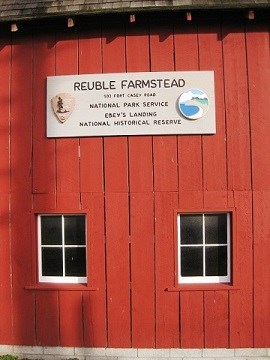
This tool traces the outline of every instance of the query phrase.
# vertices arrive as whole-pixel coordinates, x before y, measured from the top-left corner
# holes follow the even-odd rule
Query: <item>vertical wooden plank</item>
[[[82,207],[89,212],[87,224],[88,224],[88,245],[87,249],[88,269],[88,282],[92,287],[97,287],[98,291],[84,292],[83,297],[84,346],[103,347],[107,346],[106,313],[105,265],[105,252],[104,237],[105,239],[104,199],[103,194],[93,194],[94,192],[101,193],[103,189],[103,142],[102,138],[97,137],[95,138],[80,138],[80,184],[82,195]],[[79,44],[79,73],[102,73],[102,55],[101,28],[99,24],[83,24],[80,29]]]
[[[105,169],[105,189],[106,193],[112,192],[113,193],[117,192],[127,193],[128,191],[128,145],[126,137],[114,137],[116,138],[109,137],[105,137],[104,140],[104,159],[105,161],[104,165]]]
[[[57,203],[59,207],[63,208],[66,206],[70,206],[70,201],[72,201],[72,195],[74,195],[74,202],[71,206],[75,205],[77,201],[77,195],[80,191],[79,182],[79,140],[67,138],[65,139],[56,139],[56,152],[57,190]],[[71,30],[56,37],[56,75],[60,75],[77,74],[78,70],[78,43],[77,34]],[[69,199],[66,195],[69,194]]]
[[[60,346],[71,346],[82,347],[83,343],[82,308],[82,295],[80,291],[68,291],[59,291],[59,305],[60,331]]]
[[[80,186],[82,192],[103,192],[103,141],[101,137],[94,137],[92,138],[80,138]],[[101,28],[99,24],[90,24],[92,25],[84,24],[80,27],[79,48],[79,73],[81,74],[102,73],[102,58],[101,35]]]
[[[1,65],[0,70],[1,81],[0,96],[0,104],[1,108],[0,117],[1,130],[0,135],[0,167],[1,171],[0,184],[0,193],[7,194],[10,192],[9,185],[9,149],[9,138],[10,116],[9,112],[10,96],[10,84],[11,50],[10,38],[5,39],[1,37],[0,40],[0,61]]]
[[[270,150],[270,146],[268,136],[270,124],[269,123],[269,115],[268,111],[269,99],[267,95],[260,95],[269,93],[270,87],[269,79],[270,75],[269,32],[268,25],[250,24],[247,27],[246,39],[247,45],[247,59],[248,71],[249,91],[250,111],[251,133],[252,159],[252,174],[253,190],[270,190],[270,185],[268,180],[270,176],[270,158],[268,155]]]
[[[120,193],[110,193],[106,195],[106,230],[107,282],[107,292],[108,336],[108,347],[131,347],[131,342],[130,306],[130,291],[129,236],[128,199],[126,194]]]
[[[131,23],[127,25],[126,32],[126,52],[127,72],[140,72],[149,71],[150,65],[149,43],[149,39],[148,18],[141,18],[139,22],[135,23]]]
[[[105,178],[106,206],[106,242],[107,272],[107,283],[108,347],[131,347],[130,300],[130,275],[129,252],[129,226],[128,181],[128,146],[127,137],[119,137],[106,137],[104,140]],[[103,54],[103,71],[106,73],[111,73],[123,72],[126,70],[125,57],[125,30],[122,24],[107,23],[103,28],[102,48]]]
[[[201,135],[192,136],[178,135],[179,189],[179,208],[193,209],[202,208],[202,139]],[[181,347],[190,348],[198,348],[203,347],[204,336],[203,319],[203,292],[194,291],[196,292],[184,292],[180,293],[180,311]],[[189,71],[193,71],[198,70],[199,65],[198,54],[198,49],[197,26],[192,22],[179,25],[177,20],[174,32],[175,52],[175,64],[176,70]]]
[[[177,136],[154,136],[153,141],[154,175],[154,189],[157,191],[178,191],[177,149]],[[172,23],[169,27],[167,23],[166,26],[162,21],[157,25],[153,24],[150,28],[150,49],[151,71],[174,71],[174,56],[173,33]]]
[[[129,174],[130,192],[149,192],[153,191],[153,164],[152,141],[152,137],[148,136],[130,136],[129,139]]]
[[[146,347],[151,348],[155,347],[155,287],[154,234],[154,198],[152,193],[133,193],[130,200],[131,234],[131,263],[132,305],[132,347]]]
[[[118,137],[106,137],[104,140],[104,154],[105,162],[104,166],[105,172],[105,192],[127,192],[129,186],[128,183],[128,148],[127,137],[120,136]],[[126,68],[125,59],[125,30],[122,24],[107,24],[103,28],[102,50],[103,58],[103,69],[104,73],[112,73],[125,72]]]
[[[246,59],[245,36],[245,31],[243,25],[239,23],[236,19],[234,25],[230,25],[232,20],[230,14],[230,20],[225,18],[225,22],[222,29],[223,45],[224,71],[225,99],[227,140],[227,156],[228,178],[228,190],[247,190],[251,188],[251,173],[250,150],[250,141],[249,112],[247,78],[246,67],[247,69]]]
[[[1,289],[0,294],[0,304],[1,302],[0,315],[1,319],[0,326],[0,342],[3,344],[12,344],[12,304],[10,276],[10,245],[9,222],[9,195],[7,194],[0,193],[0,236],[1,240],[0,247],[0,285]]]
[[[177,138],[174,136],[154,136],[153,139],[153,146],[154,168],[154,185],[155,191],[178,191],[178,178],[177,161],[178,163],[177,154]]]
[[[80,189],[79,178],[79,139],[56,139],[56,160],[57,182],[57,208],[60,212],[69,211],[75,212],[80,209],[80,197],[79,193]],[[83,340],[82,301],[82,293],[75,291],[59,291],[60,335],[60,342],[61,346],[83,346]],[[76,32],[72,30],[58,35],[56,39],[56,75],[60,75],[77,74],[78,70],[78,40]]]
[[[54,34],[44,35],[41,33],[36,34],[33,44],[33,92],[35,101],[33,103],[33,184],[32,192],[35,194],[34,199],[34,209],[43,210],[45,213],[56,208],[56,179],[55,156],[55,140],[51,139],[46,139],[46,113],[40,109],[46,109],[46,77],[55,73],[55,43]],[[36,292],[36,340],[39,345],[55,346],[59,345],[59,313],[58,292],[47,291],[43,292]],[[36,232],[33,233],[35,238]],[[36,273],[36,268],[33,273]]]
[[[200,55],[200,70],[214,70],[215,80],[215,92],[216,114],[216,135],[203,136],[203,187],[205,191],[212,190],[227,190],[226,152],[225,116],[224,94],[223,71],[223,63],[221,42],[220,19],[215,20],[212,18],[208,19],[210,25],[204,25],[208,22],[204,16],[204,24],[198,26],[199,53]]]
[[[200,348],[204,347],[204,300],[203,291],[189,291],[187,292],[180,292],[180,311],[181,347],[186,348]],[[197,208],[202,209],[203,207],[203,191],[183,191],[179,193],[179,208],[194,210]],[[181,158],[180,163],[181,165]]]
[[[33,193],[52,194],[56,195],[56,177],[55,154],[55,139],[46,139],[46,111],[43,110],[46,109],[46,77],[51,76],[55,74],[55,41],[54,34],[47,34],[37,33],[34,40],[33,47],[33,94],[34,98],[33,105]]]
[[[47,194],[34,194],[33,197],[33,208],[36,210],[34,211],[43,212],[49,212],[56,209],[56,193],[51,193]]]
[[[219,208],[222,209],[226,209],[228,206],[228,192],[226,191],[205,191],[204,194],[204,207],[207,209],[215,209]]]
[[[152,191],[153,187],[153,167],[152,140],[152,136],[131,136],[129,139],[129,167],[130,189],[131,192],[145,192]],[[150,67],[149,50],[149,36],[147,24],[143,22],[142,24],[130,24],[127,30],[126,45],[126,52],[127,70],[128,72],[149,71]]]
[[[84,347],[107,347],[106,314],[106,299],[105,266],[105,229],[104,206],[104,195],[100,193],[89,194],[91,193],[82,193],[82,204],[83,210],[87,211],[87,267],[88,285],[97,289],[96,291],[83,292],[83,315]]]
[[[0,302],[1,306],[0,311],[0,316],[1,320],[0,325],[0,343],[5,344],[12,344],[12,304],[11,300],[10,265],[10,243],[9,220],[10,191],[9,184],[10,171],[9,162],[10,161],[9,154],[10,149],[9,145],[10,137],[9,130],[10,124],[9,109],[10,95],[9,97],[10,83],[10,72],[11,52],[10,39],[0,38],[0,61],[1,65],[0,72],[1,81],[0,96],[0,109],[1,107],[0,120],[1,127],[0,136],[0,220],[0,289]]]
[[[155,195],[155,245],[156,267],[156,347],[165,347],[172,348],[180,346],[179,341],[179,296],[178,292],[170,292],[164,290],[169,287],[173,287],[175,279],[175,259],[174,228],[176,220],[174,211],[178,206],[178,198],[177,193],[171,192],[157,192]]]
[[[154,211],[153,206],[154,202],[152,190],[153,186],[152,136],[131,136],[129,139],[129,173],[131,197],[130,198],[130,209],[131,255],[131,279],[132,289],[131,293],[132,299],[132,347],[155,347],[155,294],[154,245],[154,222],[153,217]],[[131,72],[142,71],[149,71],[149,35],[147,25],[145,22],[137,24],[130,24],[127,29],[126,48],[127,70]]]
[[[228,318],[228,291],[205,291],[204,295],[205,303],[204,315],[205,321],[205,348],[227,348],[229,345],[228,329],[229,325]]]
[[[174,285],[174,221],[176,221],[173,210],[177,208],[178,204],[177,194],[178,186],[177,151],[177,140],[176,136],[154,136],[153,141],[154,177],[155,201],[155,245],[156,267],[156,347],[179,347],[179,293],[164,292],[166,288]],[[174,70],[174,63],[173,28],[171,23],[168,27],[167,19],[162,20],[160,18],[156,21],[152,22],[150,28],[150,49],[151,71],[169,71]]]
[[[205,348],[209,348],[228,347],[229,343],[229,296],[228,291],[204,291],[204,322],[205,342],[204,344]],[[228,202],[227,191],[204,191],[204,207],[208,209],[215,209],[217,208],[226,209]]]
[[[32,203],[31,194],[32,186],[31,169],[32,137],[32,41],[31,35],[20,33],[13,36],[12,55],[11,80],[11,97],[12,99],[10,107],[11,115],[11,229],[12,247],[13,291],[12,295],[13,301],[13,319],[14,333],[13,340],[15,344],[31,345],[35,344],[35,301],[33,293],[24,289],[26,285],[31,284],[32,266],[32,260],[31,216]]]
[[[60,342],[59,339],[59,310],[58,291],[36,291],[36,331],[37,345],[48,346],[58,346]]]
[[[204,18],[204,23],[198,25],[198,37],[200,60],[200,70],[214,70],[215,80],[216,125],[217,133],[213,135],[203,137],[203,178],[204,200],[204,207],[210,208],[223,207],[227,206],[227,181],[226,148],[225,117],[224,91],[223,72],[223,62],[222,53],[220,19],[213,19],[210,15],[208,20]],[[228,293],[224,291],[217,292],[207,291],[204,296],[205,341],[205,347],[227,347],[229,342],[228,325],[229,320],[228,305]],[[209,25],[205,25],[208,21]]]
[[[232,238],[232,242],[237,242],[236,255],[232,258],[237,263],[233,263],[233,284],[240,285],[240,289],[230,292],[230,347],[234,348],[241,347],[253,347],[253,263],[253,256],[252,252],[253,242],[252,231],[253,233],[252,218],[252,196],[251,192],[245,191],[238,191],[234,193],[235,206],[237,211],[234,225],[236,229],[235,234],[237,238]]]
[[[267,24],[254,23],[247,25],[246,41],[247,43],[247,55],[249,90],[251,131],[252,161],[253,201],[254,237],[254,347],[268,347],[270,343],[270,298],[269,281],[270,275],[268,263],[270,254],[269,237],[269,177],[270,165],[269,154],[270,148],[268,139],[269,127],[268,96],[270,89],[270,67],[269,44],[269,28]]]
[[[78,211],[81,207],[80,203],[81,201],[79,192],[66,192],[68,193],[63,192],[59,192],[58,194],[57,192],[57,207],[61,213],[61,211],[67,211],[72,212],[78,209]],[[78,148],[73,143],[74,147],[74,152],[76,148],[78,152]],[[63,152],[60,157],[64,156]],[[76,156],[74,156],[74,161],[76,158]],[[63,150],[63,146],[61,145],[62,150]],[[79,172],[78,174],[77,173],[79,179]],[[72,165],[76,166],[75,164]]]
[[[182,209],[202,209],[203,207],[203,199],[204,195],[203,191],[179,191],[179,208]]]
[[[253,208],[254,230],[254,347],[269,347],[270,343],[269,333],[270,335],[270,291],[269,287],[270,269],[269,264],[270,252],[269,239],[270,225],[269,221],[270,211],[270,191],[255,191],[253,195]]]
[[[178,137],[179,184],[179,191],[202,191],[202,139],[201,135],[196,135],[192,136],[188,135],[182,135]],[[175,43],[175,66],[176,70],[187,71],[195,71],[199,69],[197,26],[192,22],[179,25],[177,21],[175,29],[174,39]]]
[[[204,323],[203,318],[204,314],[203,301],[203,291],[197,291],[191,292],[181,292],[180,302],[181,318],[180,316],[181,326],[181,348],[204,348]]]

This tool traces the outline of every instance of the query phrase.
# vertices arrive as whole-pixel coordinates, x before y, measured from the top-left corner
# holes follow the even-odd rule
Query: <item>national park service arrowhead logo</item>
[[[51,100],[52,108],[55,115],[59,121],[60,123],[64,123],[69,117],[72,113],[75,107],[75,98],[71,95],[67,93],[61,93],[54,96]]]

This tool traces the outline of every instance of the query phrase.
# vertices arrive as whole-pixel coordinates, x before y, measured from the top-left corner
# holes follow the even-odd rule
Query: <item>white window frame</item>
[[[85,248],[86,254],[86,272],[87,270],[87,231],[86,233],[87,226],[86,222],[87,220],[86,215],[78,213],[77,214],[69,213],[56,213],[50,214],[39,214],[37,217],[37,222],[38,244],[38,276],[39,282],[50,283],[55,283],[82,284],[87,283],[87,276],[83,277],[67,276],[65,274],[65,248],[74,248],[80,247]],[[65,245],[64,240],[64,216],[85,216],[85,245]],[[62,245],[41,245],[41,218],[47,216],[60,216],[62,220]],[[62,247],[63,261],[63,276],[42,276],[42,248],[46,247],[50,248],[55,247]]]
[[[178,237],[177,241],[178,255],[178,284],[199,284],[230,283],[231,281],[231,218],[232,214],[229,212],[216,212],[181,212],[177,214],[177,231]],[[211,214],[227,214],[227,244],[205,244],[205,215]],[[181,234],[180,219],[181,215],[203,215],[203,244],[197,244],[191,245],[181,244]],[[205,248],[210,245],[211,246],[227,246],[227,276],[209,276],[205,275],[205,269],[206,265],[205,258]],[[200,247],[203,246],[203,276],[181,276],[181,247]]]

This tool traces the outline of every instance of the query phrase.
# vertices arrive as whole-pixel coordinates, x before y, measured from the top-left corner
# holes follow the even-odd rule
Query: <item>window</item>
[[[178,282],[183,284],[186,283],[226,283],[230,282],[230,237],[231,231],[230,226],[231,218],[230,213],[184,213],[178,215],[177,219],[178,233]]]
[[[80,283],[86,283],[86,232],[85,215],[64,215],[55,214],[51,215],[38,215],[38,244],[39,266],[39,281],[43,282]]]

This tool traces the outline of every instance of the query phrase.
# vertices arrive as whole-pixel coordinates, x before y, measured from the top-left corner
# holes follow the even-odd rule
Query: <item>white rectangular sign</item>
[[[216,133],[215,118],[214,71],[191,71],[189,72],[157,72],[108,74],[53,76],[47,78],[47,137],[72,137],[95,136],[138,135],[173,134],[212,134]]]

